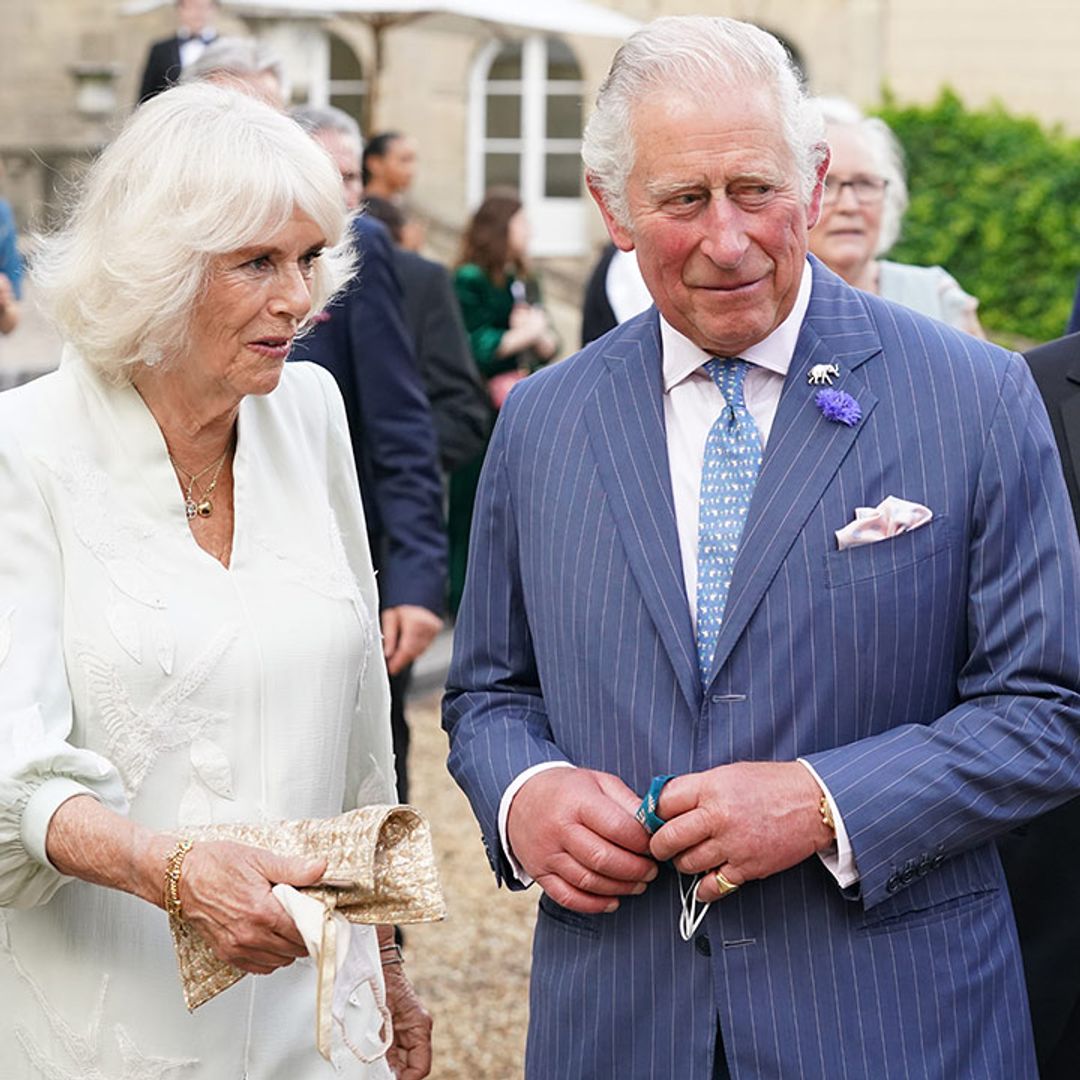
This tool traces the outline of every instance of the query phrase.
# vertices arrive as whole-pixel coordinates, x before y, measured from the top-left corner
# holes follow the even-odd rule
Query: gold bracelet
[[[834,817],[827,797],[823,792],[819,804],[819,811],[823,824],[834,837],[836,833],[836,829]]]
[[[167,914],[172,918],[179,920],[183,918],[181,901],[179,895],[179,885],[184,860],[192,847],[192,841],[182,838],[166,858],[166,865],[164,889],[164,907]]]

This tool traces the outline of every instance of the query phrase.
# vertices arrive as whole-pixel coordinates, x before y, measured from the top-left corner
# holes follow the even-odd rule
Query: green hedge
[[[1080,140],[1043,129],[1036,121],[1008,115],[1000,106],[979,110],[968,109],[953,92],[945,90],[933,106],[900,107],[890,97],[877,113],[890,125],[906,150],[911,199],[900,240],[888,256],[902,262],[944,265],[980,302],[980,319],[990,335],[1045,341],[1064,334],[1080,269]]]

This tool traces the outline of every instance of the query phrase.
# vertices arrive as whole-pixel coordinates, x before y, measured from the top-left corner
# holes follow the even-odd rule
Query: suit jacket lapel
[[[602,485],[609,501],[620,538],[646,606],[690,708],[696,715],[701,699],[693,635],[685,589],[675,517],[663,412],[661,349],[657,313],[653,310],[627,324],[603,354],[610,378],[602,380],[584,411]]]
[[[878,402],[856,369],[881,352],[881,342],[857,294],[813,259],[813,293],[785,382],[737,557],[712,671],[713,679],[729,656],[806,521]],[[808,383],[809,370],[815,363],[838,365],[841,375],[832,382],[833,389],[846,391],[859,402],[863,418],[853,427],[825,419],[814,401],[818,388]]]

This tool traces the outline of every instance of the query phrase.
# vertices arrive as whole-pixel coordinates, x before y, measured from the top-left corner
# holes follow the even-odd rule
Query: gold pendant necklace
[[[231,446],[231,442],[217,461],[195,473],[189,473],[175,462],[170,454],[170,461],[183,480],[184,473],[188,476],[188,481],[184,494],[184,503],[186,516],[189,521],[196,517],[208,518],[213,513],[213,504],[210,497],[215,489]],[[199,492],[198,501],[194,496],[194,489],[197,481],[213,469],[213,475],[206,489]]]

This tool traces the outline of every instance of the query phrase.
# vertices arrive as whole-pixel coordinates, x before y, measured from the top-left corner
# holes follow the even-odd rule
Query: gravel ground
[[[514,893],[497,888],[482,847],[478,826],[466,799],[446,771],[447,741],[439,726],[438,695],[409,703],[409,718],[412,734],[410,767],[413,802],[429,819],[449,913],[446,922],[406,928],[406,959],[411,978],[434,1020],[434,1080],[511,1080],[522,1075],[527,1018],[531,936],[535,918],[536,890]]]

